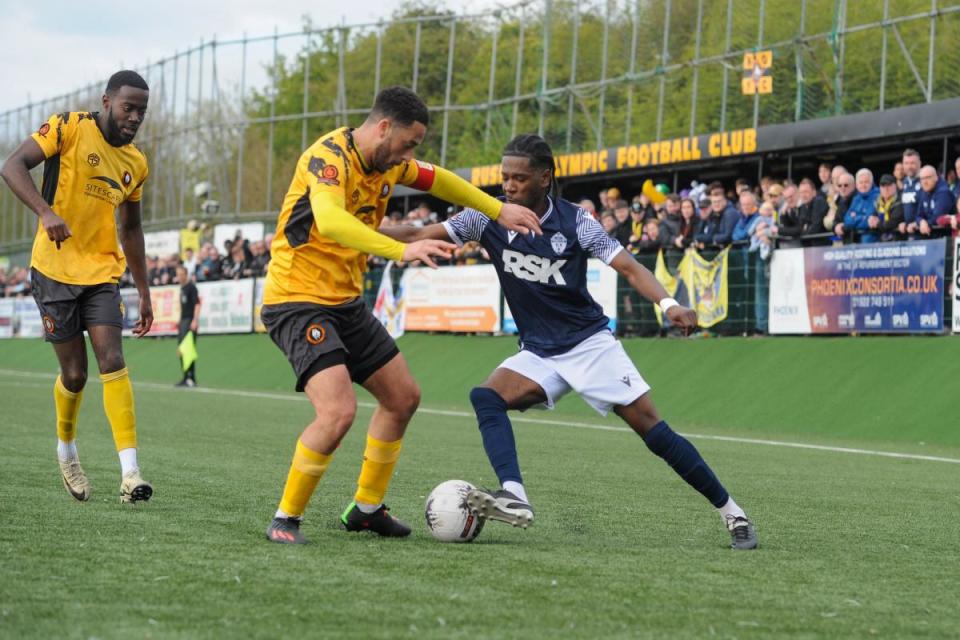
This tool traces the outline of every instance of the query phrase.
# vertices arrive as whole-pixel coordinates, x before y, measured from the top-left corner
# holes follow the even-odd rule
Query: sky
[[[127,3],[51,0],[28,2],[21,0],[0,0],[0,74],[0,113],[34,102],[68,93],[93,82],[100,82],[120,68],[142,66],[216,37],[220,41],[240,38],[245,32],[251,36],[272,34],[276,27],[280,33],[300,31],[305,13],[316,27],[373,22],[390,16],[401,4],[401,0],[368,0],[357,2],[341,0],[232,0],[228,3],[205,0],[166,0],[162,2]],[[491,0],[448,0],[445,5],[458,13],[472,13],[501,4]]]

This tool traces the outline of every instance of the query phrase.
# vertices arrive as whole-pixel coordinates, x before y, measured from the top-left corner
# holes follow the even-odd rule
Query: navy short
[[[353,381],[359,385],[395,357],[399,351],[394,341],[379,321],[372,315],[363,299],[359,298],[343,304],[332,306],[299,302],[262,305],[261,318],[271,338],[286,355],[297,377],[296,391],[302,391],[310,377],[322,370],[340,364],[346,365]]]
[[[87,327],[99,325],[123,327],[123,307],[118,285],[114,283],[107,283],[91,285],[75,285],[63,283],[49,278],[35,269],[31,269],[31,284],[33,296],[37,304],[43,321],[45,340],[54,343],[66,342],[81,334]]]

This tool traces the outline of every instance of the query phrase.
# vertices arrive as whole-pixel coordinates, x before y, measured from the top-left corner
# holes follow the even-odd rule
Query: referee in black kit
[[[183,379],[174,386],[181,387],[196,387],[195,366],[197,355],[196,344],[201,304],[197,288],[191,280],[185,267],[181,265],[177,269],[177,282],[181,285],[180,296],[181,314],[178,327],[177,350],[183,373]]]

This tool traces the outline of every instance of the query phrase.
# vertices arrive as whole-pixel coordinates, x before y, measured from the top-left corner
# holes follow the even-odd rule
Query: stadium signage
[[[499,330],[501,322],[500,308],[501,292],[495,268],[491,265],[472,265],[455,267],[425,268],[407,268],[401,280],[406,308],[405,329],[415,331],[469,332],[493,333]]]
[[[915,332],[938,333],[944,329],[944,279],[945,247],[943,239],[925,241],[788,249],[775,251],[771,268],[769,305],[770,333],[820,333],[877,332],[882,333]]]
[[[555,160],[557,178],[575,177],[641,168],[656,167],[706,159],[724,158],[754,153],[758,150],[757,129],[750,128],[726,132],[614,147],[601,150],[558,155]],[[500,164],[493,164],[467,169],[472,185],[483,187],[499,185],[501,181]]]

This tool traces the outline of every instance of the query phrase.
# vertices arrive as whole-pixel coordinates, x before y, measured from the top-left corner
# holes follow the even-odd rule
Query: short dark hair
[[[414,92],[406,87],[398,86],[391,86],[380,91],[377,95],[370,113],[370,118],[377,119],[386,118],[404,127],[411,126],[414,122],[418,122],[429,127],[430,118],[428,108],[422,99]]]
[[[920,158],[920,156],[919,152],[914,149],[910,148],[906,148],[901,156],[906,157],[908,156]]]
[[[798,186],[801,185],[806,185],[815,191],[817,190],[817,187],[813,180],[809,178],[803,178],[800,182]]]
[[[115,73],[109,78],[105,91],[106,94],[113,95],[124,86],[129,86],[147,91],[149,91],[149,87],[143,78],[137,72],[130,70],[122,70]]]

